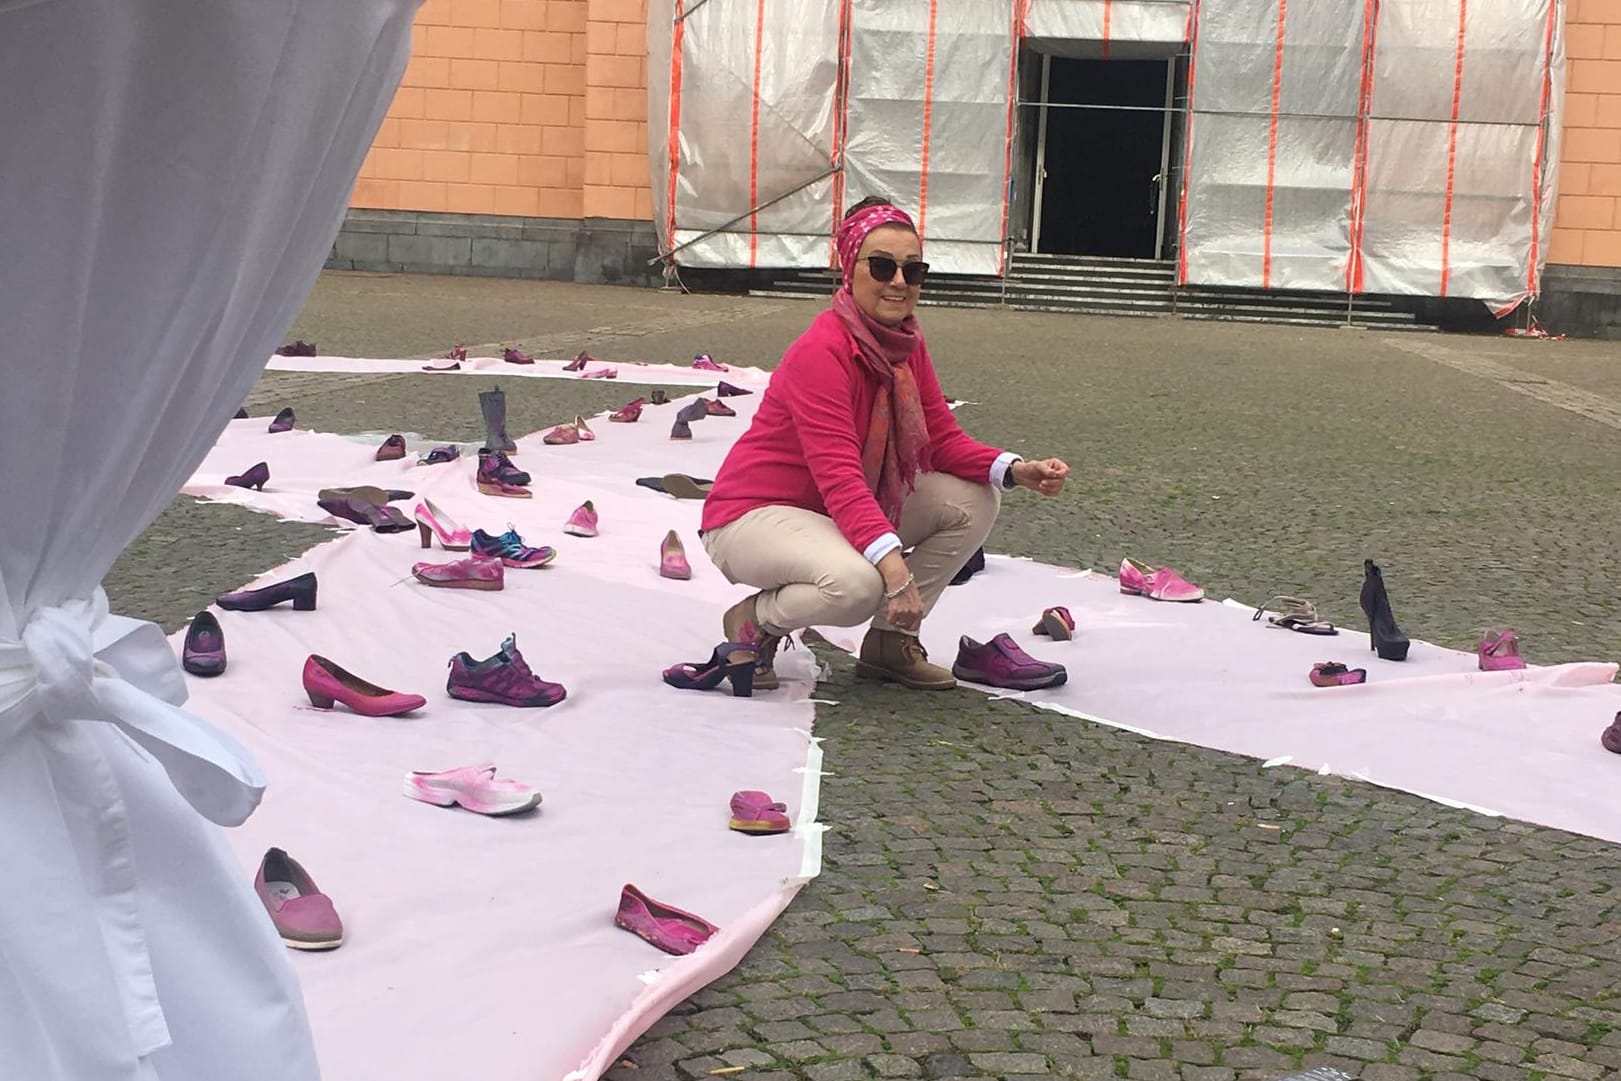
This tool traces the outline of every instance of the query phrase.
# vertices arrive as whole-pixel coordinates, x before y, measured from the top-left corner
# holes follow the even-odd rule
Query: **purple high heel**
[[[279,433],[292,430],[295,423],[295,415],[292,407],[285,407],[278,412],[268,427],[268,433]]]
[[[267,462],[260,462],[253,466],[242,474],[227,477],[224,483],[228,485],[237,486],[247,489],[257,489],[262,491],[270,476],[269,468]]]
[[[317,577],[312,571],[284,581],[254,590],[242,590],[219,595],[214,602],[223,609],[233,611],[260,611],[291,600],[295,610],[306,611],[316,610],[318,586]]]
[[[665,683],[678,689],[711,690],[718,686],[724,678],[731,680],[733,697],[752,697],[754,674],[758,656],[757,646],[741,642],[726,642],[717,646],[707,662],[677,664],[663,671],[662,676]]]

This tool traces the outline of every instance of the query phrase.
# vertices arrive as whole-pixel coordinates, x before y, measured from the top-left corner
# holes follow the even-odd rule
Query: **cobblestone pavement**
[[[1205,1081],[1278,1077],[1304,1065],[1332,1063],[1367,1081],[1621,1077],[1621,850],[1595,841],[1442,807],[1403,794],[1115,731],[966,691],[926,697],[854,682],[848,661],[824,650],[834,674],[817,722],[827,753],[825,870],[735,971],[681,1005],[628,1051],[611,1081],[726,1078],[832,1081],[869,1077],[1062,1077]],[[1613,345],[925,309],[922,318],[944,381],[970,431],[1017,451],[1065,456],[1077,473],[1063,500],[1008,499],[991,550],[1111,570],[1122,554],[1173,565],[1220,596],[1308,595],[1334,620],[1360,627],[1355,599],[1365,555],[1383,563],[1398,619],[1411,634],[1466,649],[1484,625],[1515,626],[1532,661],[1615,658],[1621,651],[1615,464],[1621,413],[1621,352]],[[456,342],[520,345],[557,357],[585,347],[606,359],[682,359],[702,350],[739,363],[770,363],[818,309],[811,303],[500,281],[327,275],[292,332],[334,353],[429,356]],[[175,627],[208,598],[321,539],[325,531],[180,499],[124,557],[107,584],[116,607]],[[471,382],[464,378],[271,375],[248,401],[255,415],[292,403],[303,423],[338,431],[412,430],[449,439],[476,436]],[[529,430],[630,396],[612,384],[510,380],[514,427]]]

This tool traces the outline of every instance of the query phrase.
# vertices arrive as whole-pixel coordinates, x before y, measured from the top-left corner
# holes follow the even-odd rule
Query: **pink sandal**
[[[770,795],[761,791],[747,790],[734,793],[730,800],[731,816],[729,828],[735,831],[755,835],[778,834],[788,831],[792,825],[786,813],[786,805],[772,800]]]
[[[1518,670],[1526,668],[1526,663],[1520,654],[1518,639],[1513,631],[1506,628],[1500,631],[1487,631],[1478,645],[1478,665],[1480,670],[1485,671]]]
[[[690,954],[717,932],[717,927],[695,915],[651,899],[631,883],[623,887],[615,920],[616,925],[634,934],[663,951],[675,955]]]

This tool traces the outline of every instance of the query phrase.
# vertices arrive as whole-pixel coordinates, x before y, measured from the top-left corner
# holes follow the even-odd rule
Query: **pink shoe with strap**
[[[1175,571],[1167,567],[1155,569],[1141,562],[1126,556],[1121,563],[1119,573],[1119,589],[1121,593],[1141,595],[1153,600],[1173,602],[1199,602],[1205,597],[1205,591],[1182,577]]]

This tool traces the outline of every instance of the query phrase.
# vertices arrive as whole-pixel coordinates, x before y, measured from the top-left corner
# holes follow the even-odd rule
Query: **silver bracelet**
[[[909,573],[907,579],[902,585],[892,592],[885,592],[884,596],[886,600],[893,600],[898,597],[914,584],[915,579],[913,574]]]

